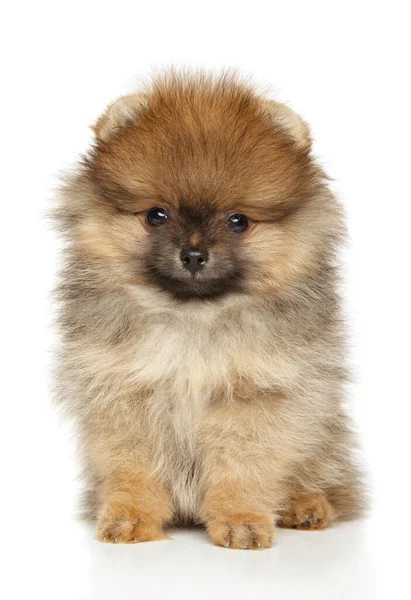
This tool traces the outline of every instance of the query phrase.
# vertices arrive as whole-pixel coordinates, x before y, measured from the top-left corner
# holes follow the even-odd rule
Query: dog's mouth
[[[190,275],[189,277],[179,278],[159,272],[154,272],[151,268],[148,274],[150,281],[176,298],[184,300],[197,299],[214,299],[232,293],[242,291],[242,273],[234,271],[218,277],[206,277],[202,274]]]

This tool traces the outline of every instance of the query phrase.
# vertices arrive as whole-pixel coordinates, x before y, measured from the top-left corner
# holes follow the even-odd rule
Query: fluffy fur
[[[96,520],[99,540],[130,542],[160,539],[167,525],[184,522],[204,523],[214,543],[237,548],[269,547],[273,540],[275,524],[313,530],[360,514],[364,504],[362,484],[353,456],[355,442],[342,401],[346,376],[344,334],[338,293],[337,250],[345,235],[341,210],[312,154],[309,128],[292,110],[266,98],[234,77],[181,76],[173,74],[156,80],[141,93],[123,97],[108,108],[95,126],[95,146],[62,188],[54,217],[66,240],[65,259],[59,291],[62,343],[57,376],[57,398],[77,422],[87,488],[87,513]],[[203,270],[193,277],[180,262],[180,250],[185,246],[208,249],[209,259]],[[167,210],[168,220],[159,227],[149,227],[146,211],[159,206]],[[227,227],[228,216],[240,213],[249,217],[249,228],[238,234]]]

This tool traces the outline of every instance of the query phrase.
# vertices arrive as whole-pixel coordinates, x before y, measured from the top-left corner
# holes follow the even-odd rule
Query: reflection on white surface
[[[259,596],[294,600],[300,597],[321,599],[370,599],[385,598],[370,538],[368,521],[341,524],[332,529],[320,532],[278,531],[275,545],[271,550],[255,551],[232,550],[215,547],[209,542],[206,532],[200,529],[174,530],[170,540],[132,545],[110,545],[96,542],[92,527],[77,521],[69,520],[53,532],[41,554],[34,551],[30,562],[35,572],[33,589],[40,589],[48,597],[95,600],[107,600],[119,597],[125,600],[138,597],[182,600],[196,598],[247,598]],[[25,589],[29,582],[24,578],[16,584]]]
[[[317,598],[330,598],[330,589],[335,589],[337,598],[356,598],[373,597],[371,590],[372,578],[367,577],[367,570],[371,574],[363,541],[363,526],[357,523],[343,526],[337,530],[318,533],[279,531],[275,547],[265,551],[247,551],[223,549],[211,545],[204,531],[190,530],[174,532],[172,541],[128,547],[103,546],[91,541],[87,541],[87,554],[92,557],[89,563],[92,573],[91,579],[96,597],[110,597],[119,584],[118,579],[125,583],[125,589],[131,590],[133,577],[159,598],[227,597],[233,594],[242,599],[260,593],[265,596],[269,591],[280,593],[281,598],[296,598],[298,593],[310,594],[310,589]]]
[[[282,598],[295,598],[304,593],[305,597],[330,598],[330,590],[335,590],[334,598],[375,598],[372,566],[368,562],[367,549],[364,543],[364,524],[343,524],[337,529],[317,533],[311,532],[279,531],[276,544],[271,550],[259,551],[247,551],[223,549],[211,545],[205,532],[200,530],[173,531],[173,540],[130,547],[107,546],[88,540],[86,553],[90,558],[91,580],[95,597],[110,598],[120,584],[126,590],[133,590],[133,580],[159,598],[184,598],[229,597],[234,594],[238,598],[246,598],[260,594],[264,596],[271,591],[273,595]]]

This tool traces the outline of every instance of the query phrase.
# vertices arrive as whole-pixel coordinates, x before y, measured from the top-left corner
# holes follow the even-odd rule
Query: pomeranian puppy
[[[344,237],[342,210],[327,185],[327,178],[311,154],[311,139],[307,124],[288,107],[260,95],[257,90],[230,74],[218,77],[172,73],[155,79],[145,90],[116,100],[95,124],[95,143],[76,171],[63,184],[54,217],[66,240],[65,259],[58,291],[62,340],[57,377],[57,397],[78,425],[86,488],[87,513],[95,520],[99,541],[129,543],[163,539],[167,526],[183,523],[205,524],[213,543],[230,548],[269,548],[277,525],[305,530],[326,528],[336,520],[358,517],[364,507],[362,478],[354,460],[355,440],[343,406],[346,375],[344,333],[338,290],[338,249]]]

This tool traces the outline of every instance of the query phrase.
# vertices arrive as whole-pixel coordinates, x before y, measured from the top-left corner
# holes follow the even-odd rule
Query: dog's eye
[[[151,226],[156,227],[163,225],[166,221],[168,217],[167,212],[162,208],[158,207],[154,207],[147,212],[147,221]]]
[[[240,233],[244,231],[248,226],[248,218],[243,214],[235,214],[230,216],[227,222],[227,227],[231,230],[235,232]]]

